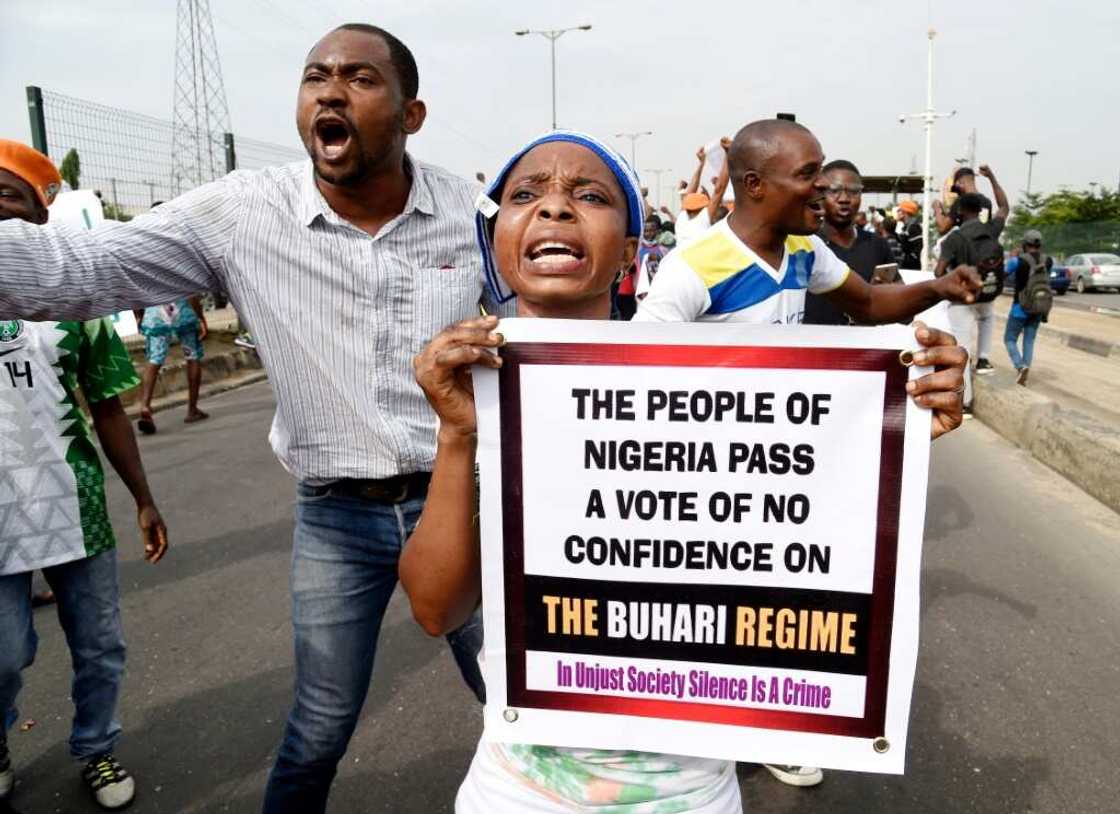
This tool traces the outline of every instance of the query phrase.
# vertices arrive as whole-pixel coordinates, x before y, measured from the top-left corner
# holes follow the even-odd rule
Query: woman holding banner
[[[483,261],[493,285],[518,298],[518,316],[602,320],[610,318],[610,283],[633,262],[643,224],[640,185],[629,165],[609,147],[583,134],[557,130],[530,143],[512,158],[490,186],[478,220]],[[503,360],[491,351],[503,343],[493,316],[452,325],[433,340],[415,361],[417,379],[440,420],[437,454],[428,499],[419,523],[400,559],[400,576],[418,622],[433,636],[451,630],[473,613],[481,598],[480,554],[475,473],[477,426],[470,365],[500,368]],[[736,814],[743,809],[732,761],[637,752],[490,743],[480,744],[456,801],[456,813],[562,814],[579,811],[643,814],[686,811],[695,814]],[[916,380],[914,394],[954,391],[960,384],[964,361],[951,336],[923,328],[925,364],[953,369]]]

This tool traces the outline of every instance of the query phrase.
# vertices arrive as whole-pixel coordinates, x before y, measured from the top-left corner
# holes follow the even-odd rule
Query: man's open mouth
[[[823,199],[820,198],[809,201],[806,206],[815,214],[819,216],[823,216],[824,212]]]
[[[574,243],[556,240],[542,240],[531,245],[526,253],[529,260],[540,266],[560,267],[572,263],[577,263],[583,259],[584,255],[582,248]]]
[[[352,129],[346,121],[338,117],[322,117],[315,121],[314,132],[320,146],[320,152],[328,161],[335,160],[343,156],[352,141]]]

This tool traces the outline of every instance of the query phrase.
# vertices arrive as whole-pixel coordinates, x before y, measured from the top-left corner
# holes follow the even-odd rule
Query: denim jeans
[[[298,485],[291,581],[296,672],[295,699],[266,791],[263,810],[267,814],[317,814],[325,811],[330,785],[356,725],[369,687],[382,617],[397,583],[398,563],[402,547],[417,522],[423,506],[423,496],[398,504],[386,504],[332,493],[329,486]],[[483,637],[479,613],[471,621],[447,637],[464,678],[482,701],[483,683],[477,660]]]
[[[1026,367],[1030,367],[1033,359],[1033,350],[1037,332],[1041,323],[1041,318],[1037,316],[1029,316],[1025,319],[1009,313],[1004,336],[1004,342],[1013,365],[1017,370]],[[1023,337],[1023,350],[1021,355],[1018,346],[1018,340],[1021,333]]]
[[[43,569],[44,576],[57,597],[57,613],[70,650],[74,672],[72,695],[75,711],[69,744],[71,756],[85,760],[114,748],[122,729],[115,718],[125,660],[125,646],[120,618],[116,552],[111,550],[99,555]],[[31,604],[31,572],[0,576],[0,717],[3,723],[0,736],[19,718],[15,703],[22,684],[21,671],[34,661],[38,640],[33,624]]]

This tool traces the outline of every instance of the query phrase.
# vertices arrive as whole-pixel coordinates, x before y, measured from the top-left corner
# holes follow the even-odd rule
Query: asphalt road
[[[1055,298],[1055,303],[1060,306],[1067,305],[1083,305],[1113,309],[1120,312],[1120,292],[1110,290],[1106,291],[1088,291],[1083,294],[1079,294],[1071,288],[1067,294]]]
[[[807,791],[782,786],[756,766],[739,767],[747,812],[783,812],[1115,812],[1117,793],[1112,780],[1120,739],[1120,658],[1120,518],[974,421],[936,444],[931,477],[924,569],[922,643],[905,777],[830,772],[821,786]],[[271,395],[263,383],[210,400],[211,421],[186,427],[179,412],[162,413],[161,434],[142,442],[148,470],[170,527],[173,547],[164,563],[151,567],[140,560],[126,492],[113,478],[109,501],[121,543],[122,604],[130,652],[120,716],[126,732],[117,754],[139,779],[134,813],[255,812],[291,696],[291,651],[287,584],[292,484],[266,447]],[[359,728],[334,786],[332,812],[448,812],[480,731],[480,710],[463,687],[444,643],[427,639],[412,622],[398,593],[385,620],[374,680]],[[52,609],[35,613],[42,644],[21,698],[21,720],[35,723],[8,736],[19,775],[12,809],[25,814],[94,812],[67,756],[69,661]]]

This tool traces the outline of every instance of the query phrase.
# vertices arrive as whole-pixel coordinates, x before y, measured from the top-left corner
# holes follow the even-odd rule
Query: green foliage
[[[1005,234],[1008,244],[1017,245],[1027,229],[1036,229],[1042,232],[1045,250],[1059,259],[1075,253],[1095,252],[1116,252],[1120,247],[1120,193],[1101,188],[1097,191],[1076,191],[1065,189],[1046,196],[1036,193],[1024,196],[1013,209]]]
[[[81,170],[79,154],[76,149],[72,148],[65,154],[60,167],[59,172],[63,180],[69,185],[72,190],[78,190],[79,188]]]
[[[104,217],[109,220],[126,222],[132,219],[132,215],[126,213],[123,208],[115,205],[110,202],[103,202],[102,206]]]

